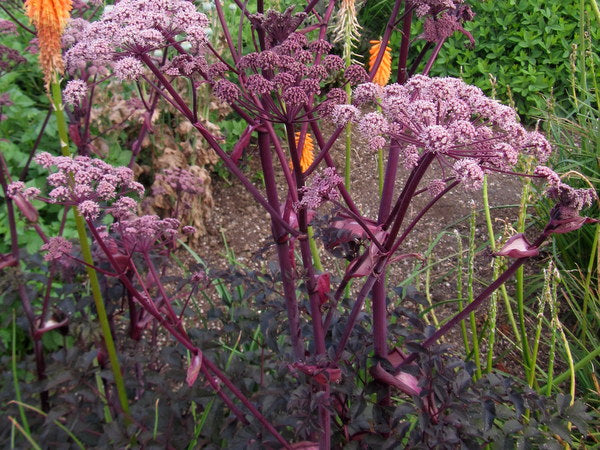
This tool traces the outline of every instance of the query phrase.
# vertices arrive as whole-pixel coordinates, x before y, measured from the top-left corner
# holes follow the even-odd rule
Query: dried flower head
[[[185,193],[195,195],[202,193],[204,190],[204,183],[203,179],[184,169],[180,168],[164,170],[162,174],[157,175],[155,181],[159,183],[163,183],[169,186],[176,193]]]

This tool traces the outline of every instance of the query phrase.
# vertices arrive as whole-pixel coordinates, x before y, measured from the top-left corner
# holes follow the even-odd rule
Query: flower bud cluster
[[[592,202],[598,198],[597,194],[594,189],[576,189],[562,182],[559,175],[549,168],[545,166],[537,166],[534,171],[534,175],[545,178],[548,184],[548,188],[546,192],[549,198],[555,200],[557,204],[563,207],[572,209],[577,212],[587,207],[591,206]]]
[[[239,71],[240,87],[225,78],[217,79],[213,85],[213,92],[217,98],[227,103],[238,102],[247,108],[272,121],[283,121],[285,117],[293,117],[304,106],[310,107],[311,98],[322,94],[322,85],[325,80],[341,72],[345,67],[343,60],[338,55],[328,54],[332,47],[327,41],[317,40],[309,42],[304,34],[292,32],[280,41],[273,38],[273,44],[268,50],[246,54],[239,59],[236,67]],[[327,95],[319,110],[323,113],[331,113],[334,105],[345,100],[345,92],[342,97],[334,87],[332,95]],[[347,80],[352,83],[365,81],[368,75],[361,66],[352,66],[345,70]],[[218,76],[225,76],[222,71]],[[263,105],[260,107],[257,100]]]
[[[176,219],[171,218],[161,219],[155,215],[143,215],[145,216],[132,217],[115,222],[111,227],[111,236],[116,239],[122,249],[129,254],[134,252],[147,253],[152,249],[161,247],[172,242],[179,234],[178,229],[181,223]]]

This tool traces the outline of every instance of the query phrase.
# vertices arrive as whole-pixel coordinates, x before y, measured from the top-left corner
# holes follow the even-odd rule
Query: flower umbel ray
[[[72,4],[71,0],[26,0],[25,7],[26,14],[30,19],[36,28],[39,40],[40,54],[40,63],[44,72],[46,85],[48,88],[55,72],[60,73],[64,72],[64,65],[61,53],[61,36],[63,32],[70,15]]]
[[[381,86],[385,86],[389,81],[391,74],[391,64],[392,60],[390,47],[387,45],[381,62],[373,79],[373,82]],[[381,46],[381,41],[375,40],[370,41],[371,46],[370,51],[369,70],[372,70]]]

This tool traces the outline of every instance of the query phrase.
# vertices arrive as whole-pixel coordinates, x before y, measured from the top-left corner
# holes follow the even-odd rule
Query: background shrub
[[[469,41],[461,33],[456,33],[445,44],[431,72],[432,76],[461,76],[467,83],[477,85],[491,96],[492,90],[489,73],[497,79],[497,96],[501,101],[513,100],[516,108],[524,121],[532,124],[546,107],[547,98],[553,94],[557,102],[565,107],[572,95],[571,79],[572,69],[571,55],[581,49],[581,37],[586,32],[593,43],[600,38],[600,28],[588,27],[584,33],[578,23],[581,14],[589,20],[592,16],[586,5],[581,5],[579,0],[510,0],[500,2],[490,1],[472,2],[471,7],[476,15],[473,21],[465,23],[465,28],[474,36],[476,43],[474,48],[468,48]],[[366,35],[374,38],[382,33],[386,22],[385,16],[389,14],[393,5],[393,1],[385,0],[364,7],[360,12]],[[598,54],[592,54],[593,58],[598,62]],[[393,48],[397,48],[397,42],[392,42]],[[394,36],[399,40],[399,33]],[[419,34],[418,29],[413,38]]]

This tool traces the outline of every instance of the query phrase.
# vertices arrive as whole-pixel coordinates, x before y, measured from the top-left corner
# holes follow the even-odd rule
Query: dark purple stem
[[[214,1],[216,11],[221,25],[221,30],[224,36],[230,52],[233,59],[236,64],[239,59],[239,55],[238,57],[227,23],[227,22],[224,16],[223,10],[219,0]]]
[[[423,75],[428,75],[435,60],[439,54],[443,45],[445,41],[446,40],[441,40],[436,43],[436,44],[435,48],[434,48],[430,57],[426,64],[426,65],[423,71]]]
[[[460,312],[451,319],[421,344],[424,348],[428,348],[464,319],[472,312],[479,308],[486,299],[512,276],[517,270],[521,266],[530,258],[528,257],[517,258],[494,282],[489,285],[468,305]],[[536,240],[530,248],[539,248],[547,238],[548,234],[543,232]],[[395,369],[398,369],[412,362],[418,357],[418,353],[413,353],[403,360],[403,362]]]
[[[441,198],[452,189],[457,186],[461,182],[457,180],[452,183],[446,187],[443,191],[430,200],[424,208],[415,216],[411,222],[406,228],[400,237],[395,243],[389,253],[393,255],[397,249],[402,243],[407,236],[414,228],[419,221],[428,210]]]
[[[24,283],[18,283],[18,291],[22,306],[29,323],[31,337],[34,342],[34,351],[35,355],[37,376],[40,381],[46,378],[45,371],[45,363],[41,341],[36,332],[38,328],[35,320],[35,316],[31,302]],[[1,153],[0,155],[0,184],[4,192],[9,226],[11,245],[11,254],[16,262],[16,267],[20,267],[20,260],[18,240],[18,235],[12,199],[7,194],[7,190],[8,186],[6,174],[8,173],[6,163]],[[42,410],[48,412],[50,407],[48,396],[48,392],[45,390],[40,393],[40,398]]]
[[[296,296],[293,273],[293,269],[291,265],[289,247],[289,240],[285,231],[278,222],[272,220],[271,224],[273,237],[276,243],[279,263],[280,267],[289,323],[290,337],[295,358],[299,360],[304,359],[304,347],[300,333],[299,318],[299,310]],[[267,199],[274,209],[280,210],[280,205],[277,191],[277,187],[270,148],[270,140],[269,135],[263,132],[258,132],[258,144],[262,169],[265,181]]]
[[[247,178],[235,163],[231,159],[227,153],[223,150],[214,137],[201,123],[193,121],[193,114],[181,97],[152,61],[145,53],[139,56],[170,94],[174,105],[186,118],[192,122],[194,126],[223,161],[227,168],[236,176],[246,189],[269,213],[273,219],[278,221],[288,232],[297,237],[299,233],[291,227],[284,221],[279,212],[274,210],[254,185]]]
[[[398,83],[403,84],[407,81],[408,77],[407,68],[407,64],[410,42],[410,37],[413,13],[410,9],[413,9],[406,0],[405,7],[405,12],[403,20],[402,37],[399,55],[397,79]]]
[[[388,216],[391,206],[396,178],[400,151],[400,146],[395,140],[391,144],[386,168],[386,172],[384,182],[378,217],[378,224],[384,223]]]
[[[315,275],[309,243],[306,237],[308,227],[307,212],[306,208],[301,208],[297,213],[299,229],[304,237],[299,239],[299,243],[303,265],[306,277],[306,284],[309,297],[310,310],[314,336],[315,350],[317,355],[325,354],[326,350],[325,345],[325,341],[320,308],[320,302],[316,287]],[[294,130],[292,124],[286,124],[287,137],[298,191],[304,186],[304,177],[302,173],[299,156],[296,147]]]
[[[134,287],[132,283],[125,274],[120,274],[118,278],[129,292],[136,298],[142,307],[147,311],[180,343],[194,354],[198,354],[202,351],[193,344],[185,332],[178,331],[158,310],[154,305],[150,302]],[[202,363],[222,381],[231,391],[250,411],[263,426],[283,445],[287,448],[291,448],[287,442],[274,428],[258,410],[247,398],[208,358],[204,357]],[[88,220],[86,220],[89,229],[97,243],[105,254],[109,262],[113,267],[114,270],[118,271],[120,266],[108,248],[92,222]]]

